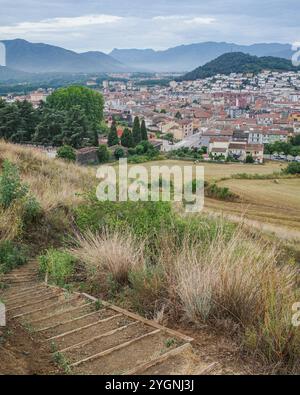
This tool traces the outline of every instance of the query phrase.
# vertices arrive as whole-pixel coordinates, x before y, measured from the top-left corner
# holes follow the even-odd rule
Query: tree
[[[42,117],[40,122],[37,126],[33,139],[33,141],[44,145],[49,145],[49,144],[58,146],[62,145],[63,137],[63,129],[65,121],[67,115],[65,111],[59,111],[46,107],[42,110]]]
[[[125,154],[124,150],[120,147],[121,148],[117,148],[114,153],[114,155],[117,160],[121,158],[124,158]]]
[[[64,145],[69,145],[77,149],[83,146],[85,138],[87,143],[94,139],[94,135],[88,134],[88,123],[87,119],[83,110],[80,106],[72,106],[66,114],[66,118],[62,128],[62,141]]]
[[[134,143],[133,138],[131,131],[127,128],[125,128],[123,134],[121,138],[121,145],[124,147],[130,148],[134,147]]]
[[[116,124],[114,121],[111,126],[110,133],[109,131],[108,138],[108,146],[112,146],[120,144],[119,143],[119,139],[118,137]]]
[[[142,140],[141,136],[141,132],[140,121],[138,117],[135,117],[133,126],[133,130],[132,132],[134,144],[135,146],[139,144]]]
[[[141,140],[144,141],[148,141],[148,136],[145,120],[142,120],[141,127]]]
[[[291,144],[295,146],[300,146],[300,134],[299,134],[295,136],[291,139]]]
[[[101,125],[101,121],[103,120],[103,114],[104,100],[101,94],[86,87],[78,86],[68,86],[70,87],[62,88],[58,89],[47,98],[47,106],[53,109],[61,111],[67,111],[71,110],[75,106],[79,106],[83,111],[87,119],[89,129],[99,129]]]
[[[178,120],[182,119],[182,116],[180,112],[179,111],[175,114],[175,118],[180,119]]]
[[[67,161],[74,162],[76,159],[76,152],[73,148],[73,147],[66,145],[64,145],[57,150],[57,158],[63,159]]]
[[[292,147],[290,151],[290,155],[294,157],[295,158],[298,156],[300,156],[300,147],[294,146],[296,147]]]
[[[109,161],[110,155],[109,150],[108,150],[106,145],[100,145],[98,149],[98,158],[100,163],[105,163]]]

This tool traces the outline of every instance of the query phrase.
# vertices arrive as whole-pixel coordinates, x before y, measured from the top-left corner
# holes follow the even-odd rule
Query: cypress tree
[[[141,137],[142,141],[148,141],[148,137],[146,125],[144,120],[142,120],[141,127]]]
[[[135,117],[134,121],[133,130],[132,134],[134,143],[135,146],[139,144],[142,140],[141,136],[141,132],[140,121],[138,117]]]
[[[121,138],[121,143],[123,147],[131,148],[134,147],[134,143],[132,134],[128,128],[126,128],[123,133],[122,137]]]
[[[110,133],[109,131],[108,138],[108,146],[112,146],[120,144],[119,143],[119,139],[118,137],[116,124],[114,121],[111,126]]]

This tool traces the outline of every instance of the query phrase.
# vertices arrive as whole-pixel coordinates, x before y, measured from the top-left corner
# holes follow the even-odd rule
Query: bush
[[[114,155],[117,160],[121,158],[124,158],[125,157],[125,153],[123,149],[121,148],[117,148],[114,153]]]
[[[16,200],[24,198],[27,194],[28,190],[27,186],[21,183],[20,178],[17,167],[11,163],[6,159],[3,164],[2,170],[2,174],[0,177],[0,205],[6,209]]]
[[[66,145],[64,145],[57,150],[57,158],[63,159],[70,162],[75,162],[76,160],[76,152],[73,147]]]
[[[163,268],[159,265],[149,265],[151,266],[145,267],[141,270],[133,270],[129,275],[130,288],[128,294],[128,295],[133,306],[138,312],[147,316],[151,319],[155,317],[155,314],[163,310],[168,296],[168,291],[165,274]]]
[[[106,145],[100,145],[98,149],[98,159],[100,163],[105,163],[109,161],[110,157],[110,153]]]
[[[10,241],[4,241],[0,242],[0,273],[6,273],[21,265],[25,264],[27,261],[26,251],[21,247],[20,246],[15,244]]]
[[[248,164],[252,164],[256,162],[255,161],[252,155],[248,155],[246,158],[246,161],[244,161]]]
[[[288,174],[297,175],[295,174],[300,174],[300,163],[294,162],[293,162],[289,164],[285,170],[286,173]]]
[[[55,284],[63,287],[71,278],[74,273],[75,266],[76,260],[72,255],[67,252],[62,251],[54,249],[48,249],[45,254],[39,257],[39,266],[40,272],[44,274],[48,273],[48,279]]]
[[[229,201],[234,201],[238,200],[239,196],[235,194],[228,189],[230,188],[224,187],[219,187],[215,184],[211,184],[213,185],[208,185],[205,189],[205,196],[208,197],[220,200]]]

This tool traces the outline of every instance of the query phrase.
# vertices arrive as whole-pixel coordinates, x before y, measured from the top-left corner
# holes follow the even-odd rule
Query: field
[[[206,180],[211,181],[215,180],[216,181],[222,178],[229,177],[235,174],[243,173],[252,174],[270,174],[274,172],[280,171],[284,165],[278,162],[268,162],[264,165],[240,164],[241,163],[227,164],[201,163],[197,164],[200,166],[204,166],[205,178]],[[141,164],[147,168],[149,168],[152,166],[181,166],[181,167],[193,165],[193,162],[189,161],[167,160],[162,161],[154,161]]]
[[[233,192],[240,196],[239,202],[229,202],[206,198],[205,201],[205,210],[211,213],[224,215],[234,221],[240,221],[241,217],[251,226],[269,232],[274,233],[281,238],[292,240],[300,240],[300,179],[258,180],[243,180],[235,179],[221,180],[241,173],[266,175],[281,171],[285,164],[278,162],[267,162],[263,165],[241,164],[240,163],[230,164],[216,164],[210,163],[198,164],[204,166],[205,180],[210,182],[215,181],[221,187],[227,187]],[[166,160],[165,161],[149,162],[142,165],[148,168],[155,166],[192,166],[193,162],[188,161]]]

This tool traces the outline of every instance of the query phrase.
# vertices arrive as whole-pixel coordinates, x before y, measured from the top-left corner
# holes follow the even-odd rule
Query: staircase
[[[8,320],[17,320],[33,333],[47,348],[53,354],[53,358],[63,366],[68,373],[83,375],[131,375],[140,374],[144,375],[161,374],[192,374],[193,354],[191,344],[193,339],[125,310],[94,298],[86,294],[70,292],[60,288],[47,285],[39,281],[36,265],[32,263],[15,270],[1,279],[8,286],[0,293],[0,298],[6,305]]]

